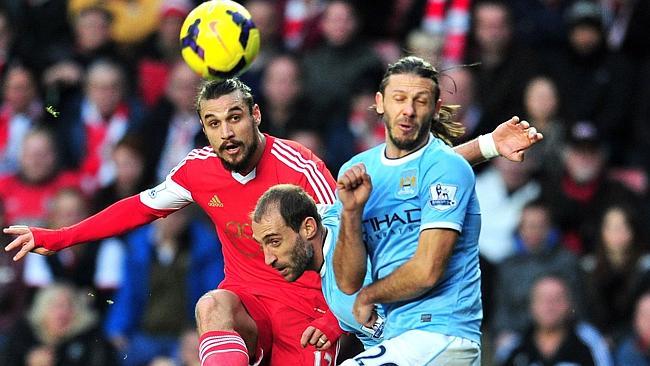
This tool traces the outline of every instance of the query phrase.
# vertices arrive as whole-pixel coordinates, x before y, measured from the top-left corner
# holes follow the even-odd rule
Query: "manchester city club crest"
[[[396,195],[397,198],[404,199],[410,198],[416,196],[417,192],[417,169],[408,169],[403,171],[402,171],[399,177],[399,186]]]
[[[457,187],[452,185],[441,183],[435,183],[430,186],[430,191],[431,199],[429,202],[432,207],[437,210],[442,211],[448,210],[456,205],[456,196]]]

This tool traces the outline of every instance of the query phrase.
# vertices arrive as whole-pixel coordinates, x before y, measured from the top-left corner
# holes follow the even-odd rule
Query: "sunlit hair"
[[[231,78],[223,80],[210,80],[204,81],[199,92],[195,103],[195,107],[200,119],[202,120],[200,104],[203,100],[208,100],[217,99],[222,96],[230,94],[236,91],[240,92],[245,103],[248,107],[250,113],[252,113],[254,105],[254,101],[251,88],[237,78]]]
[[[82,298],[81,294],[74,289],[71,285],[63,283],[55,283],[41,289],[37,292],[27,315],[27,318],[38,338],[46,344],[50,344],[62,341],[58,339],[52,339],[45,330],[44,323],[47,314],[51,312],[51,307],[56,298],[62,294],[69,297],[71,300],[74,314],[72,318],[72,323],[68,330],[66,337],[71,337],[80,333],[96,323],[97,319],[97,314],[90,308],[88,303]]]
[[[435,103],[440,97],[440,88],[438,78],[440,74],[435,67],[428,62],[421,58],[416,56],[408,56],[402,58],[393,64],[389,65],[380,83],[379,90],[383,95],[388,84],[390,76],[394,75],[409,74],[413,74],[433,81],[434,89],[433,91]],[[451,146],[453,140],[462,136],[465,132],[465,127],[459,122],[453,120],[460,106],[456,105],[443,105],[440,110],[436,120],[431,121],[431,131],[435,136]]]
[[[302,224],[306,218],[310,217],[314,218],[318,227],[321,227],[321,219],[315,202],[303,189],[295,185],[289,184],[280,184],[272,187],[268,190],[260,197],[252,214],[253,221],[259,223],[263,216],[267,215],[272,209],[277,209],[284,221],[294,232],[298,232]]]

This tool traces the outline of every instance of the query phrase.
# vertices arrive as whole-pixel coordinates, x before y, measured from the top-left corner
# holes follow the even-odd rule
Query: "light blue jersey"
[[[334,275],[333,266],[333,254],[337,239],[340,224],[338,210],[331,209],[321,216],[323,225],[327,230],[327,234],[323,246],[324,264],[320,271],[321,279],[322,291],[330,309],[337,318],[342,329],[355,335],[363,344],[365,348],[370,348],[380,343],[383,339],[383,335],[384,319],[382,310],[378,308],[379,318],[372,329],[364,326],[357,322],[354,317],[352,311],[356,295],[347,295],[341,291],[337,285]],[[369,272],[364,281],[364,286],[369,284],[372,280]]]
[[[468,163],[440,140],[431,135],[426,146],[400,159],[386,159],[384,144],[357,155],[341,168],[341,174],[356,163],[364,163],[373,183],[373,191],[365,207],[363,215],[363,236],[372,265],[371,270],[373,281],[386,277],[412,257],[417,249],[420,231],[437,228],[452,229],[460,233],[444,273],[436,285],[428,292],[415,299],[383,305],[386,312],[385,338],[389,339],[413,329],[417,329],[465,338],[480,343],[480,329],[482,313],[478,251],[478,238],[480,230],[480,207],[474,190],[475,178],[472,170]]]

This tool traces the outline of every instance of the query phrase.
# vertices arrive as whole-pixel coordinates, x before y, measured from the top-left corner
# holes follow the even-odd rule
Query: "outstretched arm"
[[[334,252],[333,264],[336,281],[340,289],[347,294],[353,294],[361,288],[366,274],[367,251],[362,236],[362,216],[365,205],[372,189],[372,184],[363,164],[357,164],[348,169],[339,179],[337,183],[339,198],[342,204],[341,219],[338,238]]]
[[[39,254],[48,255],[67,247],[80,243],[88,242],[118,235],[134,228],[168,215],[174,211],[154,209],[142,203],[138,194],[117,202],[100,212],[72,226],[54,230],[34,227],[20,226],[13,226],[3,229],[4,233],[18,236],[5,247],[5,251],[18,250],[13,259],[17,261],[24,257],[27,253],[33,251]]]
[[[486,161],[497,156],[502,156],[512,161],[520,162],[524,160],[524,152],[533,145],[543,139],[543,135],[537,132],[535,128],[530,126],[527,121],[520,121],[518,117],[514,116],[509,120],[500,124],[492,133],[481,136],[458,146],[454,147],[455,151],[466,159],[472,166]]]

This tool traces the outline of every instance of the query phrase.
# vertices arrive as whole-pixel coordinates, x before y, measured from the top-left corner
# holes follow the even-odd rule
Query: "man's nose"
[[[265,248],[263,251],[264,251],[265,263],[270,266],[274,266],[272,265],[277,261],[277,257],[268,249]]]
[[[227,140],[233,137],[234,137],[234,131],[229,123],[222,123],[221,126],[221,137],[223,140]]]
[[[415,109],[413,103],[411,102],[407,102],[409,103],[405,103],[402,113],[403,115],[409,117],[413,117],[415,113]]]

